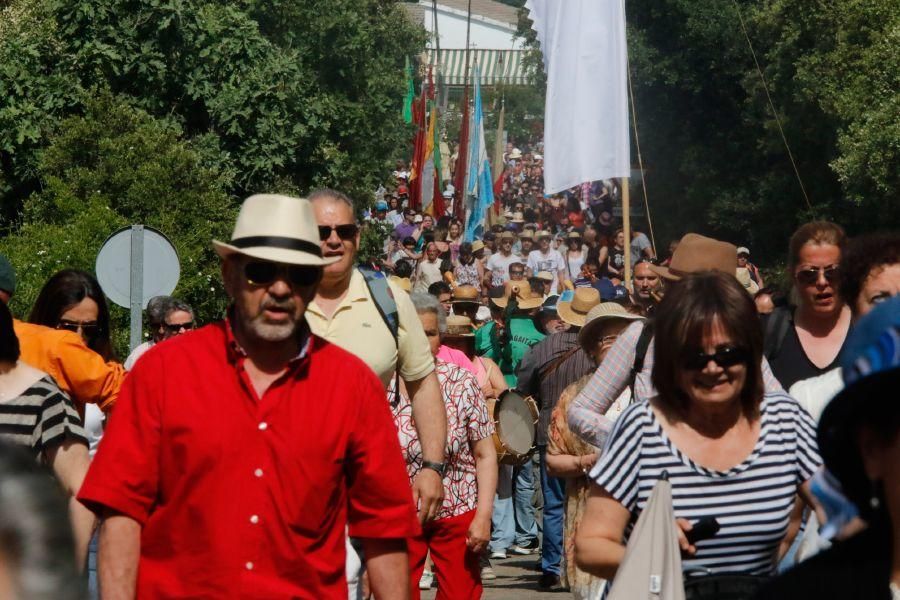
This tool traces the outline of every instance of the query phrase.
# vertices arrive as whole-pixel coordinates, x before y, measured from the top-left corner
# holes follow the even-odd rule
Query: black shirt
[[[808,598],[818,600],[891,600],[891,594],[889,586],[891,553],[890,525],[884,524],[871,526],[862,532],[803,562],[776,578],[757,593],[753,600],[794,600]]]
[[[816,366],[809,358],[803,348],[798,336],[793,318],[793,312],[789,312],[789,326],[781,343],[781,347],[771,356],[767,356],[774,375],[786,391],[796,382],[823,374],[839,366],[840,351],[831,363],[823,368]],[[775,313],[764,317],[763,323],[764,329],[769,335],[769,327],[766,327],[767,320],[775,318]],[[785,307],[777,310],[788,311]]]

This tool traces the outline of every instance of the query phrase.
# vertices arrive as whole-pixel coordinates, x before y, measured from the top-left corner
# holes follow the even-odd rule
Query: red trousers
[[[420,592],[418,583],[424,569],[427,552],[430,550],[437,582],[438,582],[436,600],[468,600],[479,599],[482,595],[481,573],[479,555],[471,551],[466,544],[468,528],[475,514],[473,510],[458,516],[438,520],[424,526],[422,535],[408,539],[408,546],[411,576],[411,600],[420,600]]]

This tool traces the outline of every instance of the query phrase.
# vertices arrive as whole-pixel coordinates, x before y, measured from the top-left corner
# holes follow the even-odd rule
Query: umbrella
[[[622,562],[613,581],[608,600],[685,600],[680,550],[672,502],[671,484],[665,479],[661,479],[655,485],[648,502],[631,533]]]

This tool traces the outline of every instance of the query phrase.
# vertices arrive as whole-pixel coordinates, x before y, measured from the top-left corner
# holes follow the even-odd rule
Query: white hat
[[[750,252],[748,248],[746,247],[740,247],[738,248],[737,249],[737,253],[738,255],[745,254],[749,256]]]
[[[420,214],[416,214],[413,220],[414,223],[422,223],[423,221],[423,216]]]
[[[522,157],[522,153],[520,149],[516,148],[514,148],[509,154],[508,158],[513,160],[518,159]]]
[[[237,253],[264,260],[289,264],[322,266],[336,262],[340,257],[323,258],[317,224],[311,205],[307,199],[271,194],[259,194],[247,198],[242,204],[229,244],[213,240],[213,247],[222,259]]]

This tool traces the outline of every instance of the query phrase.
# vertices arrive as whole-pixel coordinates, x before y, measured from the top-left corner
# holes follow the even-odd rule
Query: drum
[[[539,413],[536,403],[531,397],[526,397],[514,390],[506,390],[500,394],[499,399],[487,399],[487,407],[495,426],[495,432],[493,438],[498,457],[499,463],[518,466],[525,463],[533,452]]]

